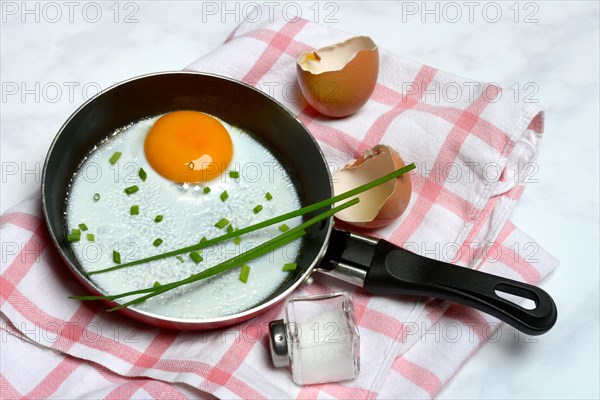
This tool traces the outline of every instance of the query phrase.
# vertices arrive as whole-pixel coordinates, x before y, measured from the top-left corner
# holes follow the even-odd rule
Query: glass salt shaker
[[[350,296],[346,293],[334,293],[336,294],[296,297],[289,299],[286,304],[286,321],[282,320],[272,321],[269,325],[271,356],[275,367],[291,367],[293,381],[299,385],[333,382],[353,379],[359,374],[359,333],[355,322],[353,305]]]

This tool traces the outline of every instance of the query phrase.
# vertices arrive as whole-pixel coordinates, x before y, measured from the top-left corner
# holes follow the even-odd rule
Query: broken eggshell
[[[304,97],[311,106],[324,115],[331,117],[343,117],[353,114],[367,102],[376,85],[379,69],[379,57],[378,48],[371,38],[364,36],[351,38],[341,43],[304,53],[297,59],[297,72],[299,85]]]
[[[387,182],[358,195],[360,202],[353,206],[339,212],[334,217],[352,226],[370,229],[386,226],[402,215],[409,203],[411,195],[411,184],[410,175],[404,174],[393,180]],[[395,150],[385,145],[378,145],[364,152],[363,156],[347,165],[333,175],[334,194],[337,195],[374,180],[405,166],[404,162]]]

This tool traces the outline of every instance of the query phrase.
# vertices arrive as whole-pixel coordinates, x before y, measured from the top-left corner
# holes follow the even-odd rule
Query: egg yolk
[[[223,125],[216,119],[204,113],[193,111],[175,111],[167,114],[158,119],[152,127],[146,137],[144,147],[145,154],[149,163],[155,171],[164,177],[176,182],[205,182],[218,176],[226,170],[231,160],[233,152],[231,137]]]

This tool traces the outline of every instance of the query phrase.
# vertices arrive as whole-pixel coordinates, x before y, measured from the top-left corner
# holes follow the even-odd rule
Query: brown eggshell
[[[349,225],[369,229],[379,228],[388,225],[401,216],[408,206],[412,191],[410,175],[404,174],[395,179],[378,186],[359,195],[360,203],[336,214],[335,217]],[[334,194],[339,194],[378,178],[405,166],[404,162],[395,150],[385,145],[378,145],[366,151],[364,155],[339,171],[333,176],[334,184]]]
[[[297,72],[298,80],[302,93],[309,104],[319,112],[330,117],[343,117],[353,114],[367,102],[376,85],[379,69],[379,55],[377,47],[370,37],[361,36],[349,39],[344,42],[302,54],[297,61]],[[321,59],[316,62],[315,57],[319,57]]]

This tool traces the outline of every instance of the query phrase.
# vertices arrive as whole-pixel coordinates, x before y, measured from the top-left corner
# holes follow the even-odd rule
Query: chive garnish
[[[239,237],[235,237],[234,240],[234,244],[236,245],[240,245],[241,241],[241,238]]]
[[[145,182],[147,178],[147,174],[145,170],[144,169],[140,167],[138,174],[141,180]]]
[[[208,242],[208,240],[205,236],[203,237],[202,237],[199,243],[202,244]]]
[[[211,191],[210,187],[206,186],[205,188],[204,186],[203,192],[207,194],[211,192]]]
[[[93,199],[94,197],[94,201],[99,201],[100,199],[100,195],[99,193],[95,193]]]
[[[120,253],[118,251],[114,251],[113,249],[113,261],[118,264],[121,264],[121,260]]]
[[[153,241],[153,246],[157,247],[161,245],[163,242],[164,241],[160,238],[158,238]]]
[[[268,201],[269,199],[269,201],[273,199],[273,196],[269,193],[271,192],[267,192],[265,196]]]
[[[158,282],[160,281],[155,281],[155,283],[153,285],[154,288],[160,287],[162,285]]]
[[[231,178],[235,179],[239,178],[239,172],[237,171],[231,171],[230,170],[229,175]]]
[[[69,234],[68,236],[67,234],[67,242],[72,243],[80,240],[80,235],[73,234]]]
[[[220,198],[223,202],[227,200],[229,197],[229,196],[227,192],[228,191],[225,191],[221,193]]]
[[[404,167],[394,171],[384,176],[343,193],[267,220],[258,223],[241,229],[230,234],[225,234],[209,240],[202,240],[197,244],[192,245],[153,256],[132,261],[118,266],[114,266],[95,271],[89,272],[88,275],[108,272],[122,268],[138,265],[154,261],[205,248],[266,227],[315,211],[355,196],[366,191],[398,177],[416,168],[416,164],[412,163]],[[291,228],[290,232],[296,228]]]
[[[229,223],[228,219],[224,218],[221,219],[221,220],[217,222],[214,226],[221,229],[227,226]]]
[[[182,263],[184,262],[184,260],[182,256],[179,255],[175,257]]]
[[[113,153],[109,160],[110,164],[114,165],[119,159],[121,157],[122,153],[117,151],[118,152]]]
[[[87,239],[89,242],[93,242],[95,241],[95,237],[94,234],[88,233],[87,235]]]
[[[78,227],[82,230],[80,231],[87,231],[88,229],[87,225],[83,223],[82,223],[78,225],[80,226]]]
[[[234,229],[232,225],[230,225],[232,224],[228,225],[227,229],[227,233],[230,233],[234,231]]]
[[[71,231],[71,234],[80,236],[81,235],[81,231],[79,229],[75,228],[74,227]]]
[[[254,214],[257,214],[262,211],[263,207],[262,205],[257,205],[253,210]]]
[[[292,271],[296,269],[297,265],[296,263],[285,263],[282,270],[285,271]]]
[[[124,189],[124,192],[128,195],[130,195],[138,191],[139,189],[140,188],[136,185],[135,185],[128,187]]]
[[[138,205],[134,205],[130,207],[130,215],[139,215],[139,207]]]
[[[262,244],[201,272],[196,274],[192,274],[187,278],[167,284],[162,285],[158,288],[147,288],[109,296],[72,296],[69,298],[80,300],[113,300],[137,294],[146,294],[133,300],[129,301],[107,310],[111,312],[142,302],[150,298],[183,285],[205,279],[221,273],[260,257],[305,235],[307,228],[325,219],[332,217],[335,213],[359,203],[359,199],[355,198],[339,206],[335,207],[308,220],[302,224]]]
[[[197,264],[204,260],[203,259],[201,255],[197,252],[191,252],[189,255],[192,260],[193,261]]]
[[[239,280],[243,282],[243,283],[247,283],[248,278],[250,271],[251,267],[245,264],[243,265],[242,265],[240,273]]]
[[[285,232],[289,230],[289,226],[286,224],[281,224],[283,225],[279,226],[279,229],[281,232]]]
[[[163,215],[156,215],[154,219],[154,222],[157,223],[161,222],[163,219]]]

